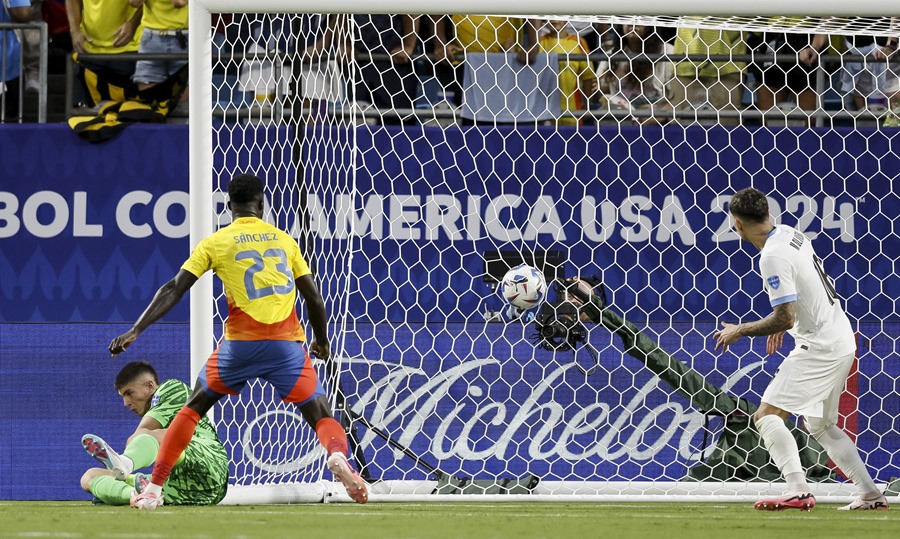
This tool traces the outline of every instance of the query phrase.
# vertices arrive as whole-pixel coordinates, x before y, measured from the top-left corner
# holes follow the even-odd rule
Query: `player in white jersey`
[[[808,238],[792,227],[771,225],[766,195],[755,189],[749,188],[738,192],[731,199],[729,207],[738,236],[761,250],[760,269],[773,312],[764,319],[738,324],[722,323],[722,329],[715,333],[716,349],[724,352],[742,336],[768,336],[766,350],[771,355],[781,346],[785,331],[795,339],[795,347],[786,357],[765,391],[760,405],[754,416],[755,425],[771,457],[787,482],[787,493],[783,496],[761,500],[754,505],[758,510],[812,509],[815,501],[802,467],[796,442],[785,424],[785,419],[791,414],[805,417],[809,432],[825,449],[832,460],[857,487],[860,497],[840,510],[888,509],[887,500],[877,488],[853,442],[837,425],[839,399],[855,356],[855,339],[850,322],[843,310],[833,284],[824,271],[821,260],[815,253]]]

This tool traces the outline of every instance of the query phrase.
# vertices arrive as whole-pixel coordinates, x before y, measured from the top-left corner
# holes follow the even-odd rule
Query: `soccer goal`
[[[283,0],[200,0],[190,2],[191,244],[229,222],[223,187],[236,172],[256,172],[268,181],[267,219],[295,235],[320,284],[331,321],[333,361],[318,364],[319,374],[350,437],[353,462],[371,483],[371,500],[746,500],[781,491],[781,480],[748,420],[785,352],[766,356],[764,339],[742,340],[725,355],[714,354],[711,336],[719,322],[757,319],[769,314],[753,252],[730,228],[726,202],[735,191],[751,185],[769,194],[774,220],[801,228],[814,243],[858,334],[858,357],[841,403],[840,425],[854,437],[876,482],[896,497],[900,463],[897,267],[900,237],[893,222],[900,198],[891,185],[900,180],[900,130],[890,127],[894,83],[890,62],[846,45],[844,36],[894,38],[900,34],[889,15],[900,15],[895,0],[757,2],[723,7],[741,12],[711,16],[663,15],[704,12],[707,2],[507,2],[299,2]],[[233,461],[228,504],[349,500],[324,466],[324,454],[297,410],[278,402],[269,386],[257,383],[214,409],[215,421]],[[227,305],[208,275],[191,292],[192,364],[195,375],[219,337]],[[509,266],[524,262],[541,269],[551,286],[545,308],[511,314],[496,291],[497,280]],[[792,426],[818,499],[848,501],[855,493],[801,426]],[[577,275],[594,278],[613,323],[573,322],[553,283]],[[801,54],[777,47],[783,32],[815,46],[816,60],[786,75],[795,91],[783,96],[768,70],[774,63],[799,65]],[[495,24],[496,41],[436,59],[436,45]],[[843,71],[871,74],[872,83],[842,87]],[[480,16],[420,15],[424,11],[505,14],[506,22]],[[406,16],[354,16],[375,9],[414,14]],[[641,352],[656,344],[671,361]],[[529,38],[540,44],[527,62]]]

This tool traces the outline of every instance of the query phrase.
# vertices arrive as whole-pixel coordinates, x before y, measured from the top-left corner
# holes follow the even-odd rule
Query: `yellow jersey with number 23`
[[[296,293],[295,279],[311,273],[307,263],[301,254],[297,242],[285,232],[255,217],[240,217],[200,242],[182,268],[200,278],[207,270],[214,270],[223,283],[229,311],[225,326],[225,338],[229,340],[280,340],[305,341],[305,334],[296,314]]]

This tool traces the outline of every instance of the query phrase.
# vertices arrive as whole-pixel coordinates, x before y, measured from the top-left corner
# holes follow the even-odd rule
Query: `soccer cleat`
[[[136,491],[131,497],[130,503],[131,507],[142,510],[154,510],[163,505],[163,495],[158,496],[154,493],[150,492],[141,492],[139,495]]]
[[[141,494],[144,490],[150,483],[151,477],[149,474],[139,473],[134,474],[134,486],[136,494]]]
[[[82,439],[82,444],[87,453],[100,462],[109,470],[111,470],[116,480],[123,481],[133,472],[133,462],[129,459],[120,455],[110,448],[108,444],[100,437],[92,434],[85,434]]]
[[[782,511],[786,509],[797,509],[805,511],[809,511],[815,506],[816,502],[814,494],[808,492],[800,493],[788,494],[781,497],[761,500],[755,503],[754,508],[758,510],[767,511]]]
[[[368,490],[365,482],[354,469],[344,454],[339,452],[335,452],[330,455],[327,461],[327,466],[332,472],[336,478],[340,480],[345,487],[348,494],[356,503],[365,504],[368,500]]]
[[[862,498],[858,498],[851,503],[845,506],[839,507],[838,510],[889,510],[889,505],[886,498],[882,495],[880,498],[873,500],[863,500]]]

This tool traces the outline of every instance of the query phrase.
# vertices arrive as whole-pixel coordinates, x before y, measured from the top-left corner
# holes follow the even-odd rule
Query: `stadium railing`
[[[38,123],[46,123],[48,92],[48,52],[49,48],[48,35],[48,28],[45,21],[24,23],[0,22],[0,36],[7,31],[36,30],[40,32],[39,64],[38,117]],[[24,49],[20,38],[19,60],[20,66],[19,89],[19,123],[22,119],[22,112],[24,108],[25,84],[24,70]],[[6,42],[4,38],[0,43],[0,58],[5,65],[6,52]],[[0,105],[5,105],[6,92],[0,95]],[[0,115],[5,115],[3,106],[0,106]],[[0,72],[5,71],[5,66]]]

